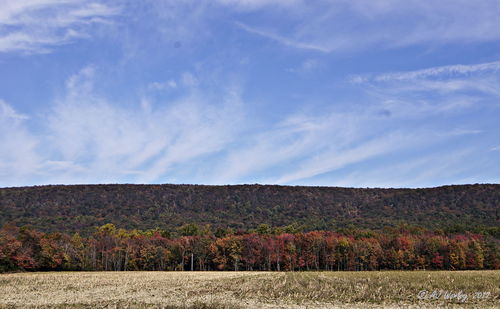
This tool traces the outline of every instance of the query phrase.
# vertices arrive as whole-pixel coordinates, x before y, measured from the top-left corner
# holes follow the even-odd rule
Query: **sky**
[[[288,0],[112,0],[0,0],[0,187],[54,184],[119,183],[266,184],[363,187],[428,187],[452,184],[479,183],[500,183],[500,4],[497,0]]]

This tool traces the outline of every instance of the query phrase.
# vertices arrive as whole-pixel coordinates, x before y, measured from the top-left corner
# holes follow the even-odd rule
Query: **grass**
[[[383,272],[64,272],[0,274],[0,308],[154,308],[177,309],[285,308],[438,308],[496,308],[500,300],[500,271],[407,271],[385,271]],[[445,295],[430,294],[434,291],[447,291],[461,295],[467,295],[467,299],[445,299]],[[423,290],[427,291],[427,299],[419,299],[418,295]]]

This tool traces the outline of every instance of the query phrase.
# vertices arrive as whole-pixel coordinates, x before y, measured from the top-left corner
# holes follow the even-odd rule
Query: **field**
[[[406,271],[385,271],[383,272],[73,272],[17,273],[0,275],[0,308],[155,308],[178,309],[267,308],[433,308],[437,307],[456,308],[497,308],[500,300],[500,271]]]

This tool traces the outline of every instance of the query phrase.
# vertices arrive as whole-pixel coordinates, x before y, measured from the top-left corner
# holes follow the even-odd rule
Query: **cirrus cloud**
[[[32,54],[49,52],[55,46],[66,44],[74,40],[88,36],[88,31],[92,26],[109,22],[109,17],[117,14],[119,9],[99,2],[76,0],[18,0],[14,1],[0,1],[0,52],[19,52]]]

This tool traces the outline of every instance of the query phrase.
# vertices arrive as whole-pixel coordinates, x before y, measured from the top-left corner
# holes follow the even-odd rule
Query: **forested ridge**
[[[79,232],[83,235],[91,234],[95,227],[110,223],[128,229],[145,229],[158,228],[172,230],[189,223],[219,227],[246,230],[265,224],[276,227],[294,224],[302,227],[304,231],[319,230],[332,230],[350,227],[376,229],[407,224],[433,229],[446,229],[458,231],[490,228],[498,230],[500,202],[500,184],[458,185],[419,189],[376,189],[262,185],[239,185],[217,186],[195,185],[143,185],[117,184],[113,185],[59,185],[7,188],[0,189],[0,226],[9,223],[19,226],[27,225],[42,232]]]

